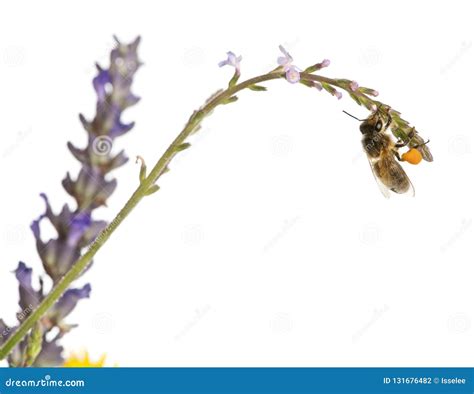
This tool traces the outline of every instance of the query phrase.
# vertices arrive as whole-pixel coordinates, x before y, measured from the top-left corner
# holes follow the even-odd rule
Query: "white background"
[[[214,90],[225,86],[233,71],[216,67],[229,49],[243,55],[243,79],[274,69],[280,43],[285,45],[302,68],[328,57],[332,63],[323,75],[348,78],[381,91],[380,100],[401,111],[430,142],[435,162],[405,167],[416,189],[416,198],[382,198],[361,149],[358,123],[342,113],[343,108],[362,118],[368,114],[345,95],[341,102],[328,94],[278,81],[267,82],[268,92],[243,92],[238,103],[217,109],[187,150],[172,163],[171,172],[160,180],[161,191],[142,202],[97,255],[95,265],[79,283],[91,282],[94,292],[67,320],[81,324],[64,342],[68,352],[88,349],[93,358],[107,352],[109,365],[148,366],[472,366],[474,361],[472,223],[474,201],[472,136],[473,40],[472,14],[469,1],[434,2],[312,1],[211,2],[207,1],[139,2],[140,1],[3,2],[0,16],[0,172],[2,184],[0,211],[0,296],[2,317],[12,324],[17,307],[17,286],[12,272],[20,259],[42,271],[28,224],[44,210],[39,192],[47,192],[56,211],[65,201],[72,202],[59,184],[68,169],[75,175],[79,167],[65,147],[69,140],[82,147],[86,139],[76,114],[94,115],[95,97],[91,84],[96,60],[106,67],[114,33],[126,42],[141,34],[140,54],[145,66],[138,72],[134,90],[143,100],[123,117],[138,122],[132,132],[116,141],[115,151],[125,148],[131,158],[140,153],[152,166],[192,113]],[[138,167],[132,161],[114,173],[120,184],[108,207],[97,211],[95,217],[111,220],[137,185]]]

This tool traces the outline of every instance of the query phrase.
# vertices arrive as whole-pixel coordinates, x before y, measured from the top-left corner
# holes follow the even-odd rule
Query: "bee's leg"
[[[401,141],[396,143],[395,146],[397,148],[405,147],[407,145],[411,142],[415,135],[415,129],[414,126],[408,135],[408,139],[409,138],[406,142]],[[415,148],[419,146],[421,146],[420,145],[413,147]],[[422,143],[421,145],[423,145]]]
[[[398,160],[399,161],[403,161],[397,149],[392,149],[392,151],[394,155]]]
[[[428,140],[424,142],[416,145],[412,147],[414,148],[418,148],[427,144],[431,141],[429,140]]]
[[[410,143],[411,139],[409,140],[405,142],[404,142],[400,140],[395,145],[396,148],[400,148],[404,147]]]
[[[392,118],[389,112],[387,112],[387,120],[386,129],[388,129],[392,122]]]

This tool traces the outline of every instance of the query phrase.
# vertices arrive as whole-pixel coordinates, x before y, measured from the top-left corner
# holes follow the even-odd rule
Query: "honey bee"
[[[429,141],[418,143],[412,146],[408,151],[401,155],[398,150],[403,147],[407,146],[415,137],[417,142],[421,139],[416,133],[413,127],[408,141],[400,141],[394,142],[387,132],[392,122],[392,118],[389,111],[383,112],[377,109],[366,119],[361,120],[344,111],[348,115],[362,122],[360,126],[360,130],[363,135],[362,140],[363,149],[365,150],[373,173],[382,193],[386,198],[390,198],[390,191],[395,193],[402,194],[408,193],[414,196],[414,188],[409,178],[399,162],[404,161],[414,164],[418,164],[423,158],[418,148],[427,144]]]

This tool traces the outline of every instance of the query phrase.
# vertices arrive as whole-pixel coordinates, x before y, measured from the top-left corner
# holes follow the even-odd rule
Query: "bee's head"
[[[368,118],[364,119],[360,119],[352,115],[345,111],[343,112],[352,117],[362,122],[360,126],[360,130],[362,134],[376,134],[385,130],[388,124],[385,120],[382,114],[377,107],[377,110],[372,113]]]
[[[376,111],[372,112],[367,119],[361,119],[357,118],[349,113],[350,112],[342,111],[346,114],[362,123],[360,125],[359,129],[362,134],[376,134],[381,132],[385,130],[390,123],[391,119],[390,115],[387,111],[388,120],[385,119],[379,107]]]
[[[375,113],[365,120],[363,120],[360,126],[360,130],[362,134],[375,134],[380,132],[383,131],[384,127],[384,123],[382,117],[376,113]]]

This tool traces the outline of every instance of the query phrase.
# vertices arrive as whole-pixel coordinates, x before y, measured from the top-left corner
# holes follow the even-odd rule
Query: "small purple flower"
[[[300,82],[300,69],[292,64],[293,60],[292,56],[289,53],[281,44],[279,47],[284,56],[277,57],[278,64],[283,68],[285,72],[285,76],[288,82],[294,84]]]
[[[291,84],[298,83],[300,80],[300,73],[297,68],[296,66],[289,66],[286,71],[286,78],[288,82],[293,83]]]
[[[108,70],[104,70],[97,64],[98,74],[93,80],[93,86],[96,92],[99,102],[104,102],[107,95],[112,87],[112,81]]]
[[[228,51],[230,52],[227,52],[227,59],[220,62],[218,64],[219,67],[224,67],[222,66],[228,65],[235,68],[235,72],[240,75],[240,63],[242,59],[242,56],[236,56],[232,51]]]
[[[32,269],[26,266],[26,264],[20,261],[17,268],[15,271],[15,276],[19,283],[19,291],[20,295],[19,304],[23,318],[28,314],[39,304],[42,299],[42,288],[38,291],[33,288],[32,283]]]
[[[279,45],[279,48],[281,52],[282,52],[284,56],[282,57],[283,56],[278,57],[277,61],[279,65],[284,67],[288,66],[293,62],[293,58],[292,57],[286,49],[281,45]]]
[[[44,337],[41,351],[35,361],[35,365],[45,367],[54,367],[62,364],[64,360],[62,356],[63,347],[58,344],[56,340],[48,340]]]
[[[334,93],[334,95],[339,101],[342,97],[342,93],[341,92],[336,90]]]
[[[48,318],[52,321],[56,323],[61,322],[64,318],[70,314],[77,304],[80,299],[89,298],[91,290],[90,284],[86,284],[81,288],[75,289],[71,289],[67,290],[54,306],[51,309],[48,313]]]
[[[330,60],[328,59],[324,59],[322,63],[321,64],[321,68],[328,67],[330,64]]]
[[[356,81],[352,81],[349,85],[350,89],[354,92],[358,90],[359,86],[357,82]]]

